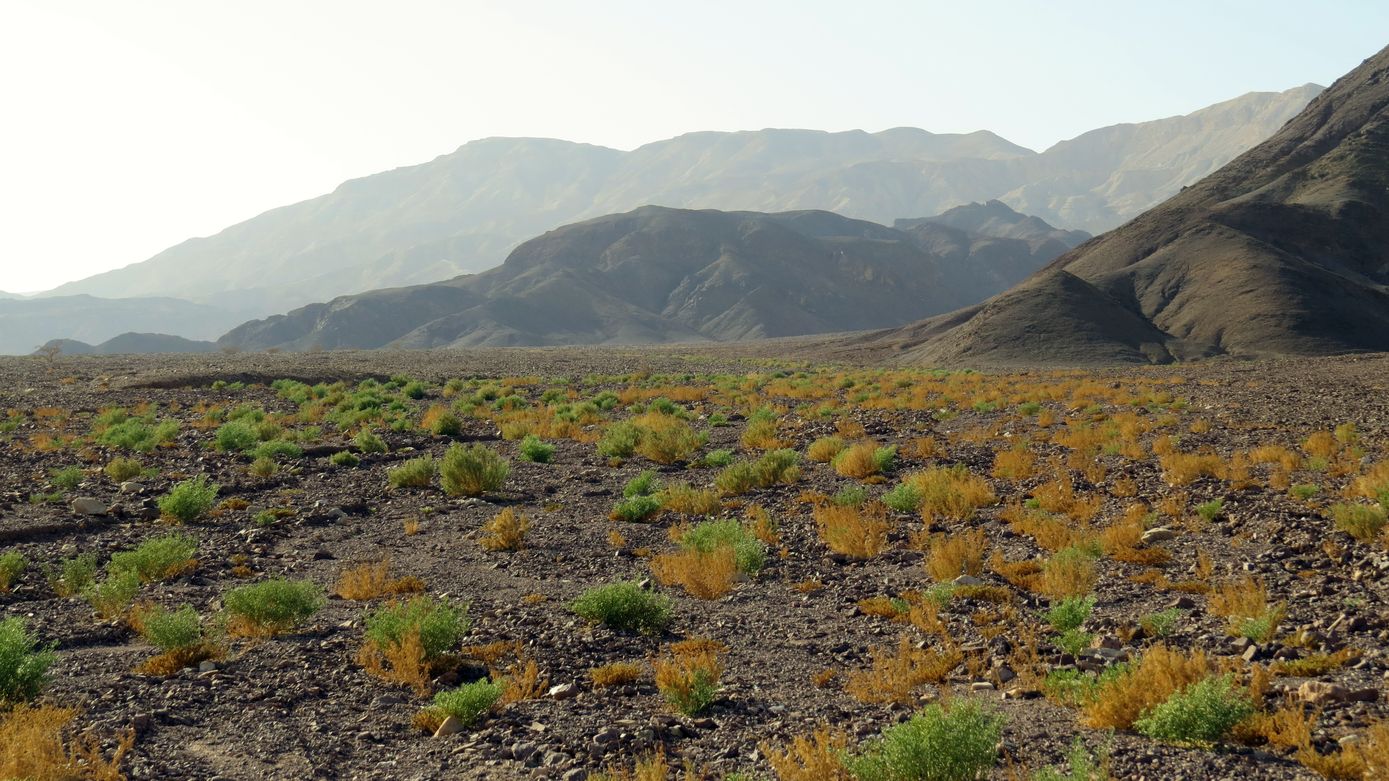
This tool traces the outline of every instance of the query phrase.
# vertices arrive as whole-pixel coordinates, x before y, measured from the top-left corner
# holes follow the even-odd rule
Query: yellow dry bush
[[[905,613],[911,607],[886,596],[879,595],[857,601],[857,606],[860,612],[866,616],[885,618],[897,622],[905,621]]]
[[[1174,452],[1158,457],[1158,463],[1163,469],[1163,477],[1168,485],[1188,485],[1202,477],[1225,478],[1225,460],[1213,453],[1178,453]]]
[[[744,448],[756,450],[773,450],[787,447],[788,443],[779,436],[777,421],[770,419],[756,419],[749,423],[741,436],[740,441]]]
[[[930,575],[937,580],[943,582],[952,580],[962,575],[976,577],[982,572],[984,551],[986,547],[987,538],[983,529],[976,529],[971,531],[947,535],[943,534],[932,536],[926,560],[926,568]]]
[[[1149,649],[1138,662],[1100,687],[1092,700],[1084,706],[1084,721],[1087,726],[1098,729],[1129,729],[1137,718],[1149,709],[1165,701],[1171,694],[1205,678],[1211,671],[1211,665],[1203,651],[1193,651],[1190,656],[1161,644]]]
[[[871,502],[862,506],[840,505],[826,503],[814,505],[812,512],[820,537],[832,551],[839,554],[861,559],[875,557],[887,548],[887,534],[891,527],[885,506],[877,502]]]
[[[1310,746],[1302,747],[1294,757],[1298,762],[1326,778],[1338,781],[1389,781],[1389,721],[1380,721],[1368,729],[1359,740],[1332,754],[1322,755]]]
[[[493,670],[491,676],[493,680],[504,680],[505,686],[499,702],[504,704],[541,698],[549,689],[549,679],[541,676],[536,660],[521,655],[504,670]]]
[[[693,712],[703,708],[699,698],[711,696],[710,688],[716,686],[724,670],[723,659],[729,649],[723,643],[707,638],[692,638],[669,645],[669,655],[653,660],[654,677],[658,690],[677,708]]]
[[[684,482],[670,485],[663,489],[659,496],[662,508],[669,511],[686,515],[712,515],[722,510],[722,501],[720,495],[715,491],[707,489],[698,489]]]
[[[968,520],[977,509],[995,504],[998,499],[987,480],[971,473],[965,468],[959,465],[950,467],[935,467],[909,475],[903,480],[922,497],[920,511],[923,518],[929,522],[937,518]]]
[[[643,672],[643,668],[640,664],[633,662],[615,662],[605,665],[589,669],[589,675],[595,687],[604,688],[631,684],[639,680]]]
[[[1050,513],[1060,513],[1080,524],[1090,523],[1103,507],[1103,497],[1099,495],[1088,497],[1077,495],[1069,471],[1054,464],[1056,471],[1056,477],[1032,490],[1032,497],[1040,508]]]
[[[864,426],[857,421],[847,418],[842,417],[837,419],[835,425],[837,434],[845,440],[852,440],[864,437],[866,433]]]
[[[744,513],[744,523],[754,537],[770,547],[774,548],[780,545],[781,540],[776,522],[765,508],[758,504],[754,504],[747,507]]]
[[[429,692],[432,673],[431,665],[426,661],[426,654],[418,628],[411,628],[403,634],[398,644],[389,644],[383,649],[373,642],[364,643],[358,654],[358,661],[368,673],[386,681],[410,686],[421,697]]]
[[[689,594],[699,599],[712,600],[719,599],[731,591],[738,574],[735,549],[730,545],[721,545],[707,552],[690,547],[673,553],[659,555],[651,559],[650,565],[653,575],[662,583],[668,585],[680,585]]]
[[[656,413],[645,413],[635,417],[631,421],[641,432],[635,452],[659,464],[671,464],[681,461],[687,461],[705,441],[686,423],[677,417]]]
[[[946,454],[945,450],[934,437],[918,437],[910,441],[904,449],[904,453],[908,457],[922,460],[942,457]]]
[[[1047,596],[1056,599],[1086,595],[1093,591],[1096,579],[1095,558],[1087,551],[1078,547],[1070,547],[1058,551],[1045,562],[1036,582],[1037,591]]]
[[[34,706],[22,704],[0,715],[0,779],[42,779],[46,781],[121,781],[127,777],[120,771],[121,762],[133,746],[135,734],[128,730],[118,737],[115,749],[109,757],[102,750],[100,741],[94,735],[71,735],[70,726],[76,715],[74,710],[45,705]]]
[[[1333,433],[1328,431],[1318,431],[1310,435],[1302,444],[1303,452],[1312,457],[1328,459],[1335,455],[1338,449],[1338,444]]]
[[[1018,588],[1030,591],[1036,590],[1037,580],[1042,570],[1042,562],[1030,559],[1013,562],[1006,559],[997,549],[991,556],[989,562],[989,568],[1012,585]]]
[[[843,765],[842,758],[847,752],[848,741],[845,735],[822,725],[808,736],[802,735],[794,737],[789,745],[777,747],[764,743],[760,745],[761,750],[779,781],[850,781],[853,777]]]
[[[417,577],[390,578],[390,560],[384,560],[377,562],[364,564],[346,569],[340,574],[334,592],[342,598],[355,601],[364,601],[387,595],[424,592],[424,583]]]
[[[835,471],[842,476],[857,479],[863,479],[876,474],[880,471],[880,465],[876,457],[879,447],[877,443],[870,441],[863,441],[847,447],[831,460]]]
[[[1212,614],[1226,618],[1232,635],[1256,633],[1265,633],[1260,625],[1265,625],[1268,634],[1272,632],[1281,620],[1284,610],[1284,603],[1270,604],[1267,589],[1262,581],[1253,577],[1246,577],[1222,584],[1209,596],[1209,609]]]
[[[922,685],[943,680],[962,660],[962,654],[954,646],[928,650],[917,648],[909,637],[902,636],[895,651],[889,648],[875,648],[870,651],[873,665],[868,669],[848,673],[844,691],[864,703],[910,703],[913,690]]]
[[[1308,746],[1317,721],[1320,715],[1319,711],[1308,712],[1301,704],[1286,705],[1271,713],[1265,712],[1258,713],[1236,727],[1235,737],[1245,742],[1252,743],[1262,741],[1277,748],[1294,749]]]
[[[822,463],[830,463],[847,445],[844,439],[838,436],[827,436],[814,440],[807,449],[807,459],[813,462]]]
[[[1377,499],[1389,489],[1389,461],[1380,461],[1368,468],[1365,473],[1355,478],[1351,483],[1348,490],[1349,495],[1373,499]]]
[[[1264,445],[1252,449],[1249,453],[1250,460],[1256,464],[1274,464],[1283,470],[1290,472],[1301,467],[1301,458],[1294,452],[1287,448],[1280,445]]]
[[[1104,553],[1121,562],[1150,566],[1164,563],[1170,559],[1170,553],[1161,547],[1146,547],[1141,544],[1141,538],[1146,529],[1149,516],[1148,508],[1140,503],[1134,503],[1126,511],[1124,517],[1103,530],[1100,536],[1100,544]]]
[[[511,507],[507,507],[482,526],[482,534],[479,538],[479,543],[484,549],[492,551],[518,551],[525,548],[525,539],[531,527],[531,521],[526,515],[518,513]]]
[[[1034,472],[1036,458],[1034,454],[1028,450],[1019,448],[998,452],[995,457],[992,474],[995,478],[1019,481],[1029,478]]]

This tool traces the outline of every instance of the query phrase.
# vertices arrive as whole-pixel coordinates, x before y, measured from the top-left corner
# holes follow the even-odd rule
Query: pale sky
[[[142,260],[188,237],[207,235],[271,208],[328,192],[342,180],[431,159],[473,139],[497,135],[557,137],[626,149],[688,131],[799,127],[834,130],[915,126],[942,133],[987,129],[1036,150],[1095,127],[1180,114],[1253,90],[1281,90],[1312,81],[1326,85],[1389,42],[1389,4],[1382,0],[1139,2],[780,0],[570,0],[399,0],[363,3],[356,0],[0,0],[0,290],[30,292]]]

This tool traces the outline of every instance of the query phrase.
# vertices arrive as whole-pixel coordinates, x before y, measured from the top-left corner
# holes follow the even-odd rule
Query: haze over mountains
[[[91,342],[103,341],[123,331],[174,332],[196,339],[213,339],[240,320],[236,315],[211,307],[173,298],[103,299],[85,295],[45,298],[16,298],[0,299],[0,354],[27,354],[61,334],[66,338]]]
[[[247,323],[223,336],[220,345],[244,349],[403,348],[577,344],[618,344],[747,339],[875,328],[949,310],[1001,290],[1089,236],[1060,230],[996,202],[959,208],[933,220],[904,221],[895,229],[822,211],[767,213],[682,210],[651,206],[562,227],[520,245],[498,269],[430,285],[375,291],[307,306],[285,315]],[[950,223],[970,225],[995,235],[958,228]]]
[[[978,306],[853,342],[849,349],[888,348],[905,360],[938,364],[1011,364],[1170,361],[1225,354],[1243,356],[1300,355],[1389,350],[1389,51],[1387,47],[1339,80],[1271,138],[1139,218],[1068,253],[1019,286]]]
[[[473,142],[430,162],[345,182],[331,194],[271,211],[206,238],[188,240],[144,262],[58,287],[49,295],[87,294],[104,297],[172,296],[258,316],[369,289],[431,282],[496,266],[518,243],[563,224],[649,205],[771,212],[820,209],[881,223],[939,213],[960,204],[996,199],[1059,226],[1096,232],[1117,226],[1270,135],[1321,89],[1311,84],[1279,93],[1251,93],[1184,116],[1099,129],[1036,154],[985,131],[957,136],[903,128],[876,133],[791,130],[692,133],[627,151],[547,139],[497,138]]]

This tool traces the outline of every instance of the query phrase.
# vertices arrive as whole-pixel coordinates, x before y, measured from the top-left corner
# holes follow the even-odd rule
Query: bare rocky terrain
[[[976,700],[1005,719],[992,778],[1021,778],[1062,761],[1078,735],[1092,754],[1107,752],[1109,777],[1159,779],[1305,779],[1364,748],[1359,778],[1383,778],[1372,750],[1389,712],[1389,537],[1346,533],[1336,506],[1374,506],[1389,454],[1388,356],[1204,364],[1173,369],[951,373],[776,359],[784,344],[624,350],[573,349],[4,359],[0,364],[0,544],[29,563],[0,602],[0,617],[18,617],[58,654],[43,701],[79,709],[77,724],[111,748],[126,729],[135,739],[119,770],[130,778],[588,778],[657,751],[710,777],[776,778],[767,755],[823,723],[842,733],[851,749],[931,702]],[[1229,675],[1259,711],[1214,746],[1177,745],[1133,730],[1094,728],[1093,706],[1066,694],[1060,679],[1094,680],[1163,646]],[[226,655],[164,676],[136,672],[156,651],[123,617],[101,620],[82,596],[58,597],[43,568],[84,552],[99,560],[174,531],[197,539],[195,568],[142,586],[136,603],[194,607]],[[418,578],[428,595],[466,605],[472,624],[452,664],[435,669],[424,694],[368,673],[359,659],[366,615],[391,597],[356,602],[333,594],[345,569],[387,560],[392,576]],[[717,496],[710,516],[747,519],[754,505],[767,511],[764,566],[708,600],[653,574],[653,562],[677,550],[678,530],[703,516],[664,509],[639,522],[609,519],[627,484],[645,470]],[[478,646],[501,642],[498,671],[533,660],[539,675],[526,698],[496,706],[473,728],[434,738],[416,720],[432,694],[486,674]],[[321,610],[290,631],[267,638],[219,637],[216,628],[229,590],[279,576],[312,581],[329,596]],[[414,457],[480,441],[511,461],[505,484],[476,498],[451,497],[438,487],[391,488],[387,472]],[[676,641],[699,637],[725,644],[724,670],[714,703],[693,716],[673,710],[653,681],[650,663]],[[569,607],[584,590],[618,580],[633,580],[673,601],[672,622],[654,635],[617,631],[579,617]],[[648,413],[680,422],[708,440],[671,462],[601,456],[595,441],[616,424]],[[883,508],[878,503],[915,474],[956,465],[991,492],[973,511]],[[1096,597],[1076,653],[1067,652],[1045,618],[1062,596],[1043,576],[1063,548],[1090,546],[1090,564],[1069,593]],[[705,456],[726,449],[735,461],[758,459],[773,444],[800,453],[799,474],[765,487],[732,490]],[[833,551],[817,518],[830,506],[886,521],[880,548],[863,557]],[[251,474],[252,457],[212,446],[231,419],[265,422],[261,437],[294,444],[268,477]],[[143,453],[101,443],[102,413],[113,409],[178,426],[168,442]],[[817,440],[834,436],[896,449],[896,459],[869,475],[807,458]],[[182,525],[162,517],[157,500],[178,482],[202,474],[220,486],[216,510]],[[899,642],[954,662],[928,681],[866,675]],[[533,521],[522,551],[491,551],[479,544],[486,523],[508,507]],[[981,554],[960,581],[932,576],[934,544],[966,538]],[[626,660],[644,668],[635,682],[599,688],[589,669]],[[528,426],[555,448],[551,464],[522,461],[516,435]],[[122,486],[102,472],[114,457],[134,457],[147,472]],[[1222,612],[1251,583],[1265,590],[1259,616]],[[437,407],[455,410],[458,433],[436,436],[420,426]],[[345,428],[337,412],[365,394],[383,401]],[[617,403],[560,428],[555,421],[606,393]],[[363,452],[354,435],[363,428],[382,436],[387,452]],[[297,400],[284,378],[321,387],[311,401]],[[1268,726],[1277,715],[1307,728],[1300,739]],[[773,443],[751,434],[769,407]],[[54,482],[66,467],[81,469],[80,481]],[[337,452],[357,453],[357,466],[333,464]],[[999,454],[1028,453],[1007,469]]]

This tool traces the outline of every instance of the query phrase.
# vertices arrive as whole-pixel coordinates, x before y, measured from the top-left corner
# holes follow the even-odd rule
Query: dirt
[[[618,632],[577,618],[567,607],[584,589],[619,579],[652,581],[645,551],[673,551],[668,529],[689,520],[667,512],[639,524],[608,520],[627,480],[645,471],[710,486],[718,469],[694,465],[660,466],[637,456],[615,467],[589,443],[557,438],[553,464],[526,463],[490,419],[466,417],[459,437],[384,430],[389,453],[363,455],[357,468],[331,466],[325,455],[354,446],[331,424],[274,478],[251,477],[246,456],[215,451],[196,405],[253,406],[288,416],[297,408],[267,386],[280,377],[323,383],[405,375],[431,383],[426,398],[408,403],[411,419],[440,402],[445,379],[541,378],[517,391],[533,402],[547,389],[575,390],[581,397],[633,387],[708,386],[702,375],[809,371],[817,388],[838,388],[842,371],[781,362],[763,349],[520,350],[77,358],[0,360],[0,409],[16,410],[14,428],[0,437],[0,544],[26,554],[31,566],[0,603],[0,617],[19,616],[59,653],[45,700],[82,709],[81,725],[108,742],[130,727],[138,736],[123,769],[130,778],[248,779],[277,778],[577,778],[657,749],[719,777],[737,770],[771,778],[764,751],[827,722],[857,740],[877,734],[941,695],[978,696],[1007,718],[994,779],[1060,762],[1078,734],[1093,748],[1106,745],[1115,779],[1318,778],[1282,748],[1233,741],[1212,749],[1173,746],[1124,730],[1111,735],[1082,727],[1077,710],[1029,693],[1039,681],[1002,682],[990,672],[1009,658],[998,640],[1020,634],[979,620],[988,603],[955,599],[941,612],[957,644],[977,655],[982,674],[963,665],[943,681],[918,687],[910,704],[864,704],[841,690],[844,677],[869,665],[873,648],[931,640],[909,625],[864,615],[858,601],[933,586],[910,535],[927,527],[917,514],[895,513],[888,551],[862,562],[832,554],[820,539],[802,492],[834,493],[857,485],[878,497],[907,473],[937,464],[961,464],[986,478],[999,443],[1037,428],[1007,403],[994,410],[964,398],[948,416],[927,409],[874,409],[853,401],[854,388],[834,389],[835,415],[821,416],[782,396],[781,435],[802,452],[842,415],[901,454],[881,485],[840,477],[829,465],[803,462],[803,479],[736,498],[766,507],[779,523],[780,545],[760,572],[717,601],[696,600],[675,586],[649,583],[675,600],[674,623],[658,637]],[[198,566],[189,575],[143,587],[141,602],[192,606],[210,622],[229,588],[277,575],[314,581],[330,593],[343,568],[389,558],[393,574],[420,577],[431,594],[466,603],[473,624],[465,644],[518,640],[552,685],[574,684],[578,694],[508,703],[464,733],[436,739],[411,725],[427,698],[368,674],[357,660],[365,612],[379,605],[330,596],[324,608],[291,633],[259,641],[229,640],[225,660],[163,678],[132,672],[156,651],[123,622],[99,620],[82,598],[58,598],[40,566],[88,550],[105,557],[171,530],[153,502],[180,478],[204,473],[245,505],[181,527],[199,539]],[[1375,696],[1369,701],[1329,703],[1316,723],[1311,746],[1324,754],[1389,714],[1384,691],[1389,663],[1389,550],[1335,531],[1327,509],[1356,475],[1296,472],[1293,483],[1319,482],[1319,496],[1304,502],[1270,486],[1261,466],[1246,487],[1208,476],[1174,489],[1155,459],[1105,454],[1106,476],[1094,486],[1074,472],[1077,488],[1104,498],[1100,527],[1122,516],[1125,506],[1185,494],[1185,517],[1162,521],[1177,531],[1164,572],[1179,581],[1210,557],[1212,583],[1255,574],[1287,608],[1276,639],[1257,647],[1256,664],[1310,654],[1291,639],[1305,631],[1318,633],[1323,651],[1356,647],[1361,657],[1318,678]],[[1145,435],[1180,434],[1180,448],[1229,454],[1274,442],[1296,450],[1310,432],[1357,424],[1356,472],[1387,456],[1389,356],[1257,363],[1217,362],[1175,368],[971,377],[1018,388],[1071,383],[1065,396],[1042,403],[1059,421],[1131,411],[1167,426]],[[1129,579],[1146,568],[1102,557],[1089,631],[1118,641],[1123,655],[1136,658],[1156,640],[1125,636],[1140,616],[1191,599],[1168,645],[1211,652],[1245,675],[1244,648],[1200,594],[1186,595]],[[631,686],[597,690],[586,671],[607,662],[648,660],[676,639],[698,635],[729,646],[719,699],[703,714],[673,713],[648,674]],[[137,495],[125,494],[99,468],[121,452],[83,440],[52,450],[36,447],[36,434],[89,435],[99,410],[143,404],[181,422],[176,444],[135,456],[156,472]],[[391,489],[386,470],[426,451],[438,457],[454,442],[484,442],[512,461],[504,488],[480,498],[450,498],[438,488]],[[1036,541],[1012,530],[999,514],[1045,481],[1040,475],[1019,481],[988,477],[1001,502],[937,530],[979,529],[1011,559],[1046,555]],[[747,411],[710,402],[682,403],[710,449],[757,455],[739,445]],[[535,523],[522,552],[491,552],[478,545],[479,528],[506,506],[526,513]],[[1181,403],[1072,405],[1078,383],[1100,394],[1167,390]],[[1050,600],[1010,584],[986,566],[982,580],[1009,590],[1009,604],[1034,627]],[[1260,706],[1275,710],[1305,679],[1278,676]],[[68,506],[78,496],[120,506],[108,517],[79,517]],[[81,485],[68,491],[49,484],[52,471],[76,464],[87,470]],[[945,456],[917,458],[908,445],[930,435],[946,447]],[[1220,515],[1204,525],[1191,520],[1196,504],[1223,498]],[[1040,674],[1070,662],[1044,639]],[[263,527],[251,519],[267,507],[287,507],[290,517]],[[1116,497],[1110,489],[1121,476],[1135,482],[1137,497]],[[1033,446],[1042,457],[1067,453],[1050,441]],[[838,680],[820,689],[810,679],[829,668]],[[708,425],[712,413],[732,413],[729,426]],[[824,586],[808,593],[794,587],[808,580]]]

